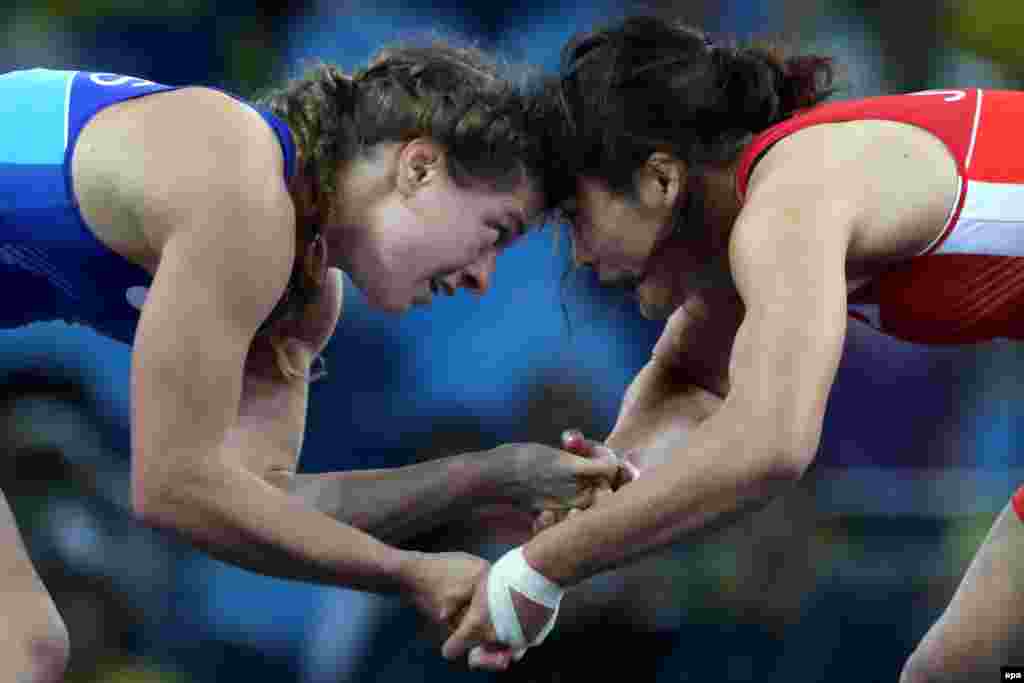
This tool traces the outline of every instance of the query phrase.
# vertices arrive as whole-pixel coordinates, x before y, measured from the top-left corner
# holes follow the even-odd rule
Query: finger
[[[467,660],[468,669],[474,670],[480,668],[486,656],[482,646],[474,646],[469,652]]]
[[[642,470],[635,462],[636,450],[627,453],[619,459],[622,469],[619,481],[620,485],[634,481],[639,478]]]
[[[616,480],[620,473],[622,466],[617,457],[597,457],[591,458],[577,457],[573,463],[572,466],[577,476],[595,479],[604,479],[610,482]]]
[[[469,653],[467,662],[470,669],[477,669],[489,671],[504,671],[509,667],[515,655],[510,649],[487,645],[480,645],[472,648]]]
[[[589,457],[607,459],[617,462],[619,462],[620,458],[614,450],[603,443],[598,441],[592,441],[588,440],[587,443],[586,448],[589,453]]]
[[[628,483],[639,478],[641,471],[639,467],[627,460],[623,459],[622,461],[623,483]]]
[[[533,525],[533,533],[536,534],[554,524],[558,521],[554,510],[543,510],[536,518]]]
[[[579,491],[575,497],[565,500],[558,510],[563,520],[567,512],[572,509],[577,508],[588,508],[593,504],[595,496],[595,489],[591,486],[587,486]]]
[[[440,616],[440,624],[448,627],[449,633],[454,631],[458,624],[462,622],[469,608],[469,604],[458,604],[450,603],[441,608]]]
[[[579,430],[571,429],[563,431],[561,437],[562,445],[565,450],[579,454],[585,446],[586,441],[583,434]]]
[[[479,636],[480,626],[480,620],[475,612],[469,612],[455,631],[442,646],[442,656],[450,661],[455,661],[466,655],[469,650],[475,646],[483,644],[483,639]]]

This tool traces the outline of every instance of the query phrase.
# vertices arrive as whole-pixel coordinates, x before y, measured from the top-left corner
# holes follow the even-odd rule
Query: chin
[[[371,308],[390,314],[402,314],[406,312],[410,309],[412,302],[408,299],[402,299],[392,296],[388,296],[387,292],[364,291],[367,303]]]
[[[411,302],[406,301],[404,302],[390,302],[379,305],[378,309],[386,313],[394,315],[401,315],[407,313],[412,306]]]

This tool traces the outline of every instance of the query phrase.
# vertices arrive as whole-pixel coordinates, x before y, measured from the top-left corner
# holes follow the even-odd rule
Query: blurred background
[[[854,323],[833,395],[818,463],[797,491],[709,543],[688,545],[589,583],[588,590],[566,606],[559,632],[504,679],[511,681],[563,681],[595,675],[670,681],[894,681],[906,656],[944,606],[989,526],[1024,475],[1017,456],[1024,434],[1024,405],[1014,391],[1024,384],[1024,353],[1012,343],[965,349],[928,349],[897,343]],[[132,522],[128,514],[128,350],[81,328],[47,323],[0,335],[0,477],[35,561],[72,634],[71,682],[205,682],[255,679],[304,682],[485,680],[492,676],[447,666],[416,616],[396,600],[263,578],[220,563]],[[357,68],[379,45],[430,33],[471,41],[514,62],[555,69],[560,45],[574,32],[639,9],[681,18],[723,38],[780,37],[796,48],[834,55],[845,70],[844,98],[938,87],[1024,87],[1024,4],[992,0],[902,3],[790,0],[652,2],[642,6],[591,0],[504,3],[445,0],[238,2],[192,0],[144,5],[126,0],[15,2],[0,18],[0,71],[39,66],[133,74],[163,83],[215,85],[248,97],[297,74],[313,58]],[[549,226],[503,256],[492,291],[481,300],[464,294],[395,320],[372,311],[349,289],[344,319],[328,351],[330,377],[314,385],[302,469],[307,472],[395,466],[512,441],[556,442],[561,430],[572,425],[601,438],[610,430],[623,389],[647,358],[661,325],[642,320],[632,302],[597,287],[587,273],[575,273],[561,286],[570,251],[564,235]],[[500,536],[473,546],[492,560],[508,546]]]

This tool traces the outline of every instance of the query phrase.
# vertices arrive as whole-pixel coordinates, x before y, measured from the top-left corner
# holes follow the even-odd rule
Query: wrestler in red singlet
[[[957,164],[960,189],[943,232],[921,254],[869,280],[850,283],[850,315],[893,337],[924,344],[967,344],[999,338],[1024,339],[1024,193],[1024,156],[1014,143],[1024,119],[1024,92],[967,89],[963,90],[937,90],[823,105],[799,114],[761,133],[746,149],[737,168],[737,187],[742,201],[754,163],[775,143],[798,130],[817,124],[870,119],[907,123],[928,131],[944,142]],[[1024,520],[1024,485],[1012,497],[1017,516]]]

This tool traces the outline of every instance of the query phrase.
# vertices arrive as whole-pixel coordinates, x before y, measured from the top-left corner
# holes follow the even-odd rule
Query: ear
[[[435,142],[426,138],[416,138],[403,144],[399,152],[397,168],[397,186],[401,194],[405,196],[410,196],[423,187],[443,179],[446,175],[445,162],[445,153],[443,147]]]
[[[687,165],[672,155],[664,152],[654,152],[636,173],[634,179],[635,186],[639,200],[644,206],[653,210],[671,210],[684,190],[687,179]]]

